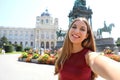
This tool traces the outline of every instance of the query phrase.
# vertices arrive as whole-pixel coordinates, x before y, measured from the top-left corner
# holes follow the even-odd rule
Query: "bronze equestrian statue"
[[[112,23],[107,26],[105,20],[104,22],[104,27],[103,28],[99,28],[97,31],[97,35],[102,35],[102,32],[109,32],[107,33],[111,34],[112,28],[113,27],[115,27],[114,23]]]
[[[60,37],[65,37],[66,33],[63,33],[61,29],[57,31],[56,30],[57,38],[58,39]]]

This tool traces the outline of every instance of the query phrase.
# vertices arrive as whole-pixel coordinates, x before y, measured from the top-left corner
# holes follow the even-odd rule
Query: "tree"
[[[4,35],[0,40],[0,47],[3,47],[4,45],[8,45],[8,41],[6,37]]]
[[[120,38],[118,38],[116,42],[116,45],[119,46],[120,46]]]

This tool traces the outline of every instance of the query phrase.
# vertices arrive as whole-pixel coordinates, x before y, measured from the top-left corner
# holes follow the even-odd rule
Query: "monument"
[[[112,28],[115,27],[114,23],[110,23],[108,26],[106,23],[106,21],[104,21],[104,27],[102,28],[98,28],[97,30],[96,43],[97,51],[102,51],[106,48],[104,47],[110,47],[112,51],[114,48],[115,44],[114,43],[114,39],[111,37],[109,37],[103,38],[102,33],[105,32],[109,33],[110,36],[111,34]]]
[[[91,26],[92,26],[92,16],[91,16],[93,12],[92,11],[89,7],[87,9],[86,4],[86,0],[75,0],[73,8],[72,12],[71,10],[70,12],[68,18],[69,16],[69,24],[74,18],[81,17],[86,17],[88,20]]]
[[[105,20],[104,22],[104,27],[102,28],[98,28],[97,32],[97,36],[100,38],[102,38],[102,32],[109,32],[107,33],[111,34],[112,28],[113,27],[115,26],[114,23],[110,23],[107,27],[106,22]]]
[[[86,7],[86,0],[75,0],[74,5],[72,11],[71,10],[68,16],[69,18],[69,23],[71,23],[73,19],[77,18],[78,17],[86,17],[88,20],[91,26],[92,26],[92,15],[91,17],[92,13],[92,10],[91,9]],[[58,38],[63,37],[66,35],[60,30],[56,32]],[[58,39],[57,44],[57,48],[60,48],[62,45],[64,40],[60,41]]]
[[[61,29],[60,29],[56,31],[57,37],[57,44],[56,49],[58,49],[62,47],[63,43],[66,33],[67,32],[65,32]]]
[[[87,9],[86,4],[86,0],[75,0],[74,7],[73,5],[73,9],[74,10],[70,11],[68,18],[69,16],[69,23],[72,22],[73,19],[79,17],[86,17],[88,19],[89,23],[91,26],[92,29],[92,15],[93,13],[91,8],[90,10],[89,6]],[[115,47],[114,40],[114,39],[110,37],[106,38],[102,38],[102,33],[105,32],[109,32],[107,33],[111,34],[112,29],[115,25],[112,23],[107,26],[105,20],[104,23],[104,27],[103,28],[99,28],[97,31],[97,36],[95,36],[99,38],[96,38],[96,43],[97,51],[101,51],[107,46],[108,46],[113,49],[114,45]]]

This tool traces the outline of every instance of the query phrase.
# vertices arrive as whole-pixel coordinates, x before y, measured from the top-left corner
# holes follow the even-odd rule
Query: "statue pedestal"
[[[62,47],[64,41],[57,41],[56,49],[58,49]]]
[[[112,51],[115,45],[114,43],[114,39],[112,38],[102,38],[100,39],[96,39],[96,43],[97,51],[102,51],[106,48],[105,47],[109,46]]]

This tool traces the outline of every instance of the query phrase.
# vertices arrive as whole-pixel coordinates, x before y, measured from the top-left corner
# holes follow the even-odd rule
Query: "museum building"
[[[57,37],[56,32],[58,28],[58,18],[53,18],[49,13],[47,9],[46,8],[45,12],[44,12],[39,16],[36,17],[36,23],[35,28],[24,28],[12,27],[0,26],[0,37],[1,39],[4,35],[7,38],[10,44],[16,44],[21,45],[24,47],[22,48],[29,47],[36,48],[51,49],[56,47],[57,41]]]

